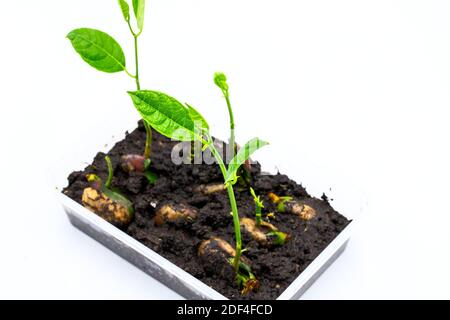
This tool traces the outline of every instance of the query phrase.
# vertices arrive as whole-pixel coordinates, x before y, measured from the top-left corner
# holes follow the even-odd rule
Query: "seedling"
[[[198,249],[198,254],[206,268],[208,272],[216,274],[225,279],[235,278],[243,296],[253,290],[256,290],[259,286],[259,282],[251,270],[250,265],[250,261],[243,257],[239,262],[239,266],[237,271],[233,268],[235,258],[237,254],[235,250],[229,243],[222,239],[217,237],[202,241]]]
[[[245,231],[249,233],[254,240],[258,242],[261,246],[283,245],[290,239],[290,235],[280,231],[273,225],[270,223],[263,221],[258,226],[255,220],[248,218],[241,218],[241,224],[244,228]]]
[[[305,204],[299,201],[293,199],[293,197],[288,196],[284,196],[280,197],[273,193],[269,193],[268,197],[273,203],[277,205],[277,210],[282,213],[286,212],[289,213],[294,214],[298,216],[303,220],[308,221],[313,219],[316,215],[316,211],[312,207]]]
[[[225,153],[226,155],[225,162],[229,164],[229,160],[234,157],[238,149],[235,140],[235,126],[233,110],[231,104],[229,90],[229,86],[227,82],[227,78],[225,74],[221,72],[216,72],[214,76],[214,82],[221,90],[226,101],[229,117],[230,129],[230,133],[228,149]],[[251,178],[250,169],[250,162],[248,158],[244,163],[244,166],[239,171],[239,180],[243,186],[249,186]]]
[[[240,260],[242,252],[242,244],[239,215],[233,187],[237,180],[237,171],[241,166],[254,152],[268,143],[257,138],[252,139],[243,146],[232,159],[227,167],[224,162],[222,157],[214,145],[213,140],[209,132],[209,125],[202,115],[195,109],[191,106],[182,104],[176,99],[161,92],[146,90],[142,90],[134,92],[129,92],[131,98],[136,108],[146,122],[163,135],[169,138],[181,141],[200,141],[203,149],[209,148],[216,160],[223,176],[229,199],[232,212],[236,243],[236,253],[233,257],[233,266],[237,277],[240,266]]]
[[[262,200],[261,201],[260,196],[257,196],[253,188],[251,186],[250,188],[250,192],[254,200],[255,204],[255,217],[256,225],[259,226],[261,225],[262,221],[262,208],[264,208],[264,206]]]
[[[133,206],[130,200],[129,200],[117,190],[116,190],[111,187],[113,176],[113,169],[110,158],[106,155],[105,159],[108,169],[108,177],[104,184],[98,175],[92,174],[88,175],[87,179],[90,184],[91,185],[83,190],[82,201],[83,205],[107,221],[121,228],[125,227],[132,221],[134,214]]]
[[[124,72],[135,81],[137,90],[140,90],[139,62],[138,47],[138,39],[143,31],[145,4],[145,0],[133,0],[132,4],[138,30],[137,32],[132,28],[131,21],[130,8],[126,0],[118,0],[125,21],[134,39],[135,75],[131,74],[126,67],[126,61],[124,52],[118,42],[112,37],[106,33],[95,29],[85,28],[73,29],[67,36],[76,51],[84,61],[96,69],[100,71],[109,73]],[[146,142],[143,155],[125,155],[123,158],[123,168],[130,171],[139,171],[144,173],[151,184],[157,179],[155,174],[150,172],[149,168],[151,152],[152,135],[152,131],[148,123],[144,123],[146,132]]]

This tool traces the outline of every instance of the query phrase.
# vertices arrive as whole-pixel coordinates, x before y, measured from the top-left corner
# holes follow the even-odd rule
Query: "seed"
[[[223,184],[212,184],[210,185],[202,185],[198,186],[195,190],[197,192],[199,192],[205,195],[208,195],[220,192],[223,192],[225,189],[225,185]]]
[[[124,227],[128,225],[132,220],[132,215],[129,211],[127,207],[117,202],[110,199],[107,195],[102,192],[90,187],[84,189],[82,197],[82,202],[83,206],[92,211],[107,221],[118,227]]]
[[[184,221],[194,221],[197,217],[197,212],[196,210],[185,205],[184,204],[178,205],[165,204],[158,209],[155,216],[155,225],[159,226],[163,225],[167,221],[174,223]]]

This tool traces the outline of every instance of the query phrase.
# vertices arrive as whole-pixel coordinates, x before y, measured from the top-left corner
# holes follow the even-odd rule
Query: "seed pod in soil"
[[[282,213],[285,212],[297,215],[303,220],[308,221],[312,220],[317,214],[314,208],[299,201],[295,200],[291,197],[285,196],[287,197],[279,197],[273,193],[269,193],[268,198],[275,204],[277,204],[277,210]]]
[[[208,195],[220,192],[224,192],[226,189],[225,185],[221,183],[216,184],[202,185],[201,185],[195,188],[195,191],[201,193],[205,195]]]
[[[126,227],[133,220],[133,208],[127,199],[121,199],[123,196],[116,194],[110,190],[104,189],[101,191],[92,187],[88,187],[84,189],[82,196],[82,202],[83,206],[92,211],[107,221],[120,228]]]
[[[261,224],[258,226],[255,220],[248,218],[241,218],[241,226],[244,228],[245,232],[249,233],[253,239],[263,246],[283,245],[290,239],[290,235],[280,231],[272,224],[261,220]]]
[[[162,226],[166,222],[178,223],[183,221],[190,222],[196,219],[198,215],[196,210],[183,204],[166,204],[157,209],[154,221],[157,226]]]
[[[121,157],[121,166],[124,171],[129,172],[137,171],[138,172],[144,172],[145,170],[145,160],[144,156],[136,154],[128,154],[130,155],[125,155]]]
[[[241,290],[241,294],[244,295],[259,288],[259,282],[252,273],[250,267],[249,268],[250,262],[247,258],[241,256],[239,268],[237,274],[233,266],[233,260],[236,255],[236,251],[229,243],[222,239],[214,236],[213,238],[203,241],[198,248],[198,254],[203,264],[205,271],[209,273],[215,274],[220,277],[232,281],[236,279]]]

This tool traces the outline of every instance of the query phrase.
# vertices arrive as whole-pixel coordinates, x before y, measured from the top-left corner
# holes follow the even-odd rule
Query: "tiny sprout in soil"
[[[133,218],[134,213],[133,204],[123,195],[119,191],[112,188],[111,185],[113,177],[113,170],[110,158],[106,155],[105,159],[108,169],[108,178],[104,184],[101,178],[94,174],[89,174],[86,178],[90,184],[90,187],[84,189],[82,197],[82,202],[84,206],[103,218],[104,219],[118,227],[122,227],[128,225]]]

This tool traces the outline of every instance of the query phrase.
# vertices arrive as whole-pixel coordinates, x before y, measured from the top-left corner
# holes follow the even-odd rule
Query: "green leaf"
[[[128,22],[130,18],[129,6],[127,2],[124,0],[118,0],[119,4],[120,7],[124,17],[125,21],[127,21]]]
[[[147,123],[157,131],[163,135],[170,138],[181,141],[192,141],[196,135],[195,130],[194,123],[190,117],[188,109],[178,101],[172,97],[160,92],[147,90],[139,90],[141,91],[128,92],[136,108]]]
[[[207,122],[201,114],[194,108],[188,104],[186,103],[187,108],[188,106],[188,112],[191,119],[197,127],[202,130],[209,130],[209,126]]]
[[[149,170],[146,170],[144,173],[145,176],[150,184],[154,184],[157,180],[158,179],[158,175],[155,173]]]
[[[66,36],[71,42],[74,48],[84,61],[85,61],[90,65],[100,71],[111,73],[118,72],[125,70],[125,56],[123,51],[119,44],[110,36],[102,31],[86,28],[80,28],[72,31]]]
[[[143,29],[144,19],[145,4],[145,0],[133,0],[132,5],[133,3],[133,8],[134,12],[137,22],[138,27],[141,31]]]
[[[105,195],[113,201],[119,203],[128,209],[129,214],[132,215],[134,212],[133,204],[127,197],[122,194],[117,190],[115,190],[104,187],[102,191]]]
[[[237,173],[240,166],[245,163],[246,160],[249,159],[252,154],[259,149],[269,144],[269,143],[259,139],[260,138],[254,138],[246,143],[238,152],[228,165],[227,176],[225,183],[232,183],[236,181]]]

